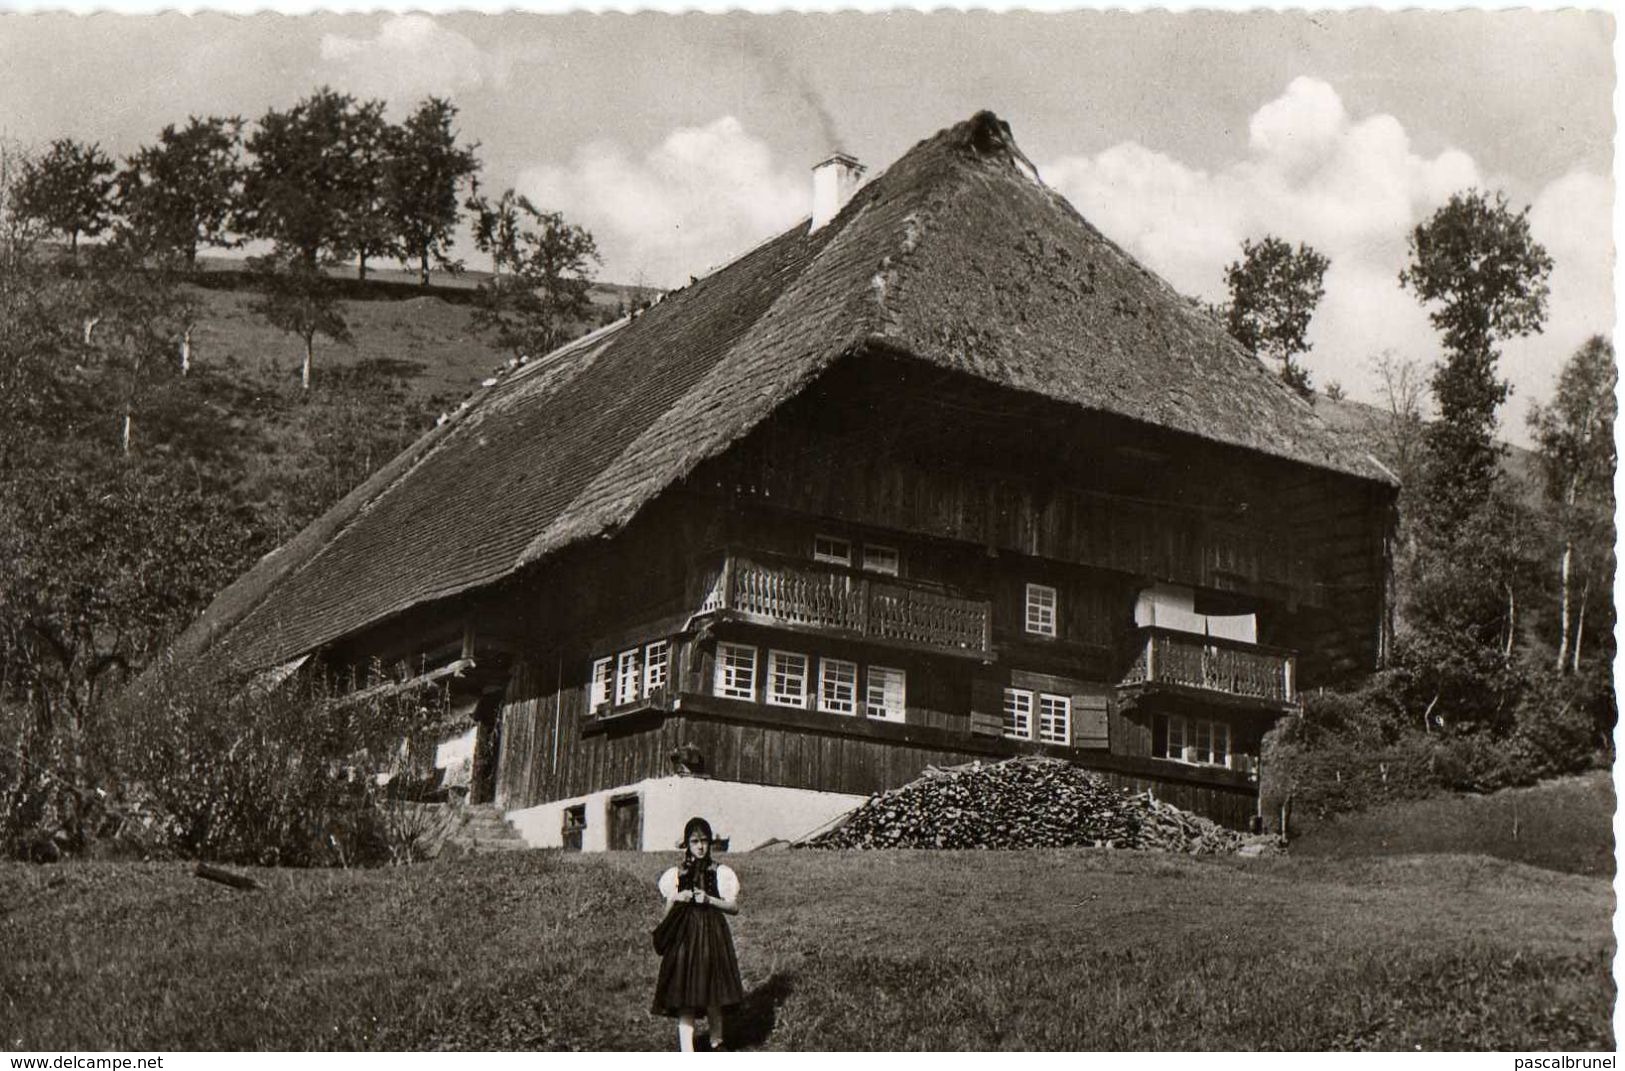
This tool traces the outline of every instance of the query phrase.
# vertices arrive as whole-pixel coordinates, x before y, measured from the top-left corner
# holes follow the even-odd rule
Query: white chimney
[[[834,218],[850,198],[860,183],[865,169],[855,158],[840,152],[836,152],[813,168],[813,204],[810,231],[816,231]]]

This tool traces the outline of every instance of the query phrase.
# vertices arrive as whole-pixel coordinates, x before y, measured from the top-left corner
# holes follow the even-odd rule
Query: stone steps
[[[398,806],[412,809],[412,820],[424,830],[420,842],[424,857],[435,858],[445,855],[529,850],[529,845],[492,804],[403,804]]]

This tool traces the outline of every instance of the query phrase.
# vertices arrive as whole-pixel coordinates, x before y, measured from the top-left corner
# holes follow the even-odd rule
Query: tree
[[[143,243],[159,251],[176,251],[189,269],[195,268],[199,247],[235,245],[228,235],[238,203],[244,171],[240,158],[242,120],[238,118],[190,117],[184,129],[166,125],[156,145],[144,146],[127,161],[118,181],[119,201],[126,227],[140,236]]]
[[[458,185],[476,174],[481,165],[473,152],[477,146],[460,146],[452,125],[458,110],[449,101],[432,97],[421,102],[415,112],[401,125],[389,168],[388,196],[391,220],[404,255],[418,263],[420,285],[428,285],[431,260],[443,269],[456,271],[462,266],[448,255],[459,216]]]
[[[245,173],[242,194],[243,222],[248,233],[297,256],[309,270],[347,256],[356,229],[351,195],[353,171],[350,138],[357,124],[355,99],[323,87],[285,111],[269,110],[244,144],[254,158]]]
[[[1616,459],[1614,440],[1616,368],[1612,342],[1601,336],[1593,336],[1571,357],[1560,374],[1556,394],[1550,405],[1533,407],[1527,421],[1538,445],[1546,500],[1553,505],[1559,544],[1559,643],[1555,663],[1559,672],[1579,672],[1587,606],[1594,583],[1600,596],[1607,600],[1611,588],[1614,500],[1613,487]],[[1581,584],[1577,608],[1573,592],[1576,580]]]
[[[1495,442],[1496,410],[1509,394],[1508,384],[1497,376],[1498,342],[1542,330],[1552,261],[1530,233],[1527,208],[1516,214],[1509,209],[1504,194],[1471,190],[1453,195],[1429,220],[1415,227],[1409,239],[1410,261],[1398,278],[1429,309],[1429,319],[1442,333],[1446,357],[1431,379],[1440,418],[1428,430],[1430,510],[1446,528],[1461,523],[1488,500],[1502,452]]]
[[[476,236],[482,250],[491,252],[497,272],[481,286],[482,302],[475,315],[475,328],[492,333],[500,345],[511,350],[516,357],[541,356],[571,338],[573,328],[588,315],[591,267],[600,261],[592,235],[555,212],[544,212],[510,189],[493,205],[478,200]]]
[[[115,165],[97,146],[65,138],[53,141],[46,153],[23,162],[16,187],[12,192],[10,210],[13,215],[38,222],[47,232],[56,233],[67,239],[71,250],[76,254],[80,236],[96,237],[111,224]]]
[[[1430,379],[1439,418],[1426,427],[1418,493],[1407,495],[1412,556],[1406,611],[1411,668],[1419,688],[1454,719],[1505,728],[1524,680],[1515,659],[1517,640],[1529,619],[1530,596],[1540,592],[1532,523],[1501,469],[1502,447],[1495,441],[1496,413],[1509,388],[1496,374],[1499,341],[1540,330],[1552,260],[1530,235],[1526,210],[1513,214],[1502,194],[1458,193],[1410,235],[1410,261],[1398,278],[1429,310],[1430,319],[1443,335],[1445,355]]]
[[[342,245],[356,256],[357,278],[364,280],[369,259],[398,256],[403,248],[394,228],[389,199],[390,169],[397,152],[402,132],[384,121],[384,102],[372,100],[353,103],[344,115],[340,130],[346,163],[339,186],[332,193],[342,201],[343,232]]]
[[[266,256],[251,258],[250,265],[260,281],[264,297],[254,307],[272,326],[296,336],[302,341],[304,354],[301,375],[301,387],[308,391],[312,381],[315,338],[321,336],[346,345],[352,339],[333,290],[332,282],[320,268],[310,264],[301,250],[279,250]]]
[[[1225,277],[1231,298],[1225,317],[1228,331],[1257,357],[1279,363],[1281,379],[1306,399],[1313,396],[1308,374],[1294,359],[1312,348],[1305,335],[1315,310],[1324,293],[1323,279],[1330,260],[1302,242],[1295,248],[1280,238],[1268,234],[1257,243],[1244,239],[1241,261],[1226,266]]]

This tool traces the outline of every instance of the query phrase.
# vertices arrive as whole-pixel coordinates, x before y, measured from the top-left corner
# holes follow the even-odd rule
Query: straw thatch
[[[998,118],[985,111],[921,143],[859,192],[834,221],[812,234],[801,224],[641,314],[509,373],[224,592],[177,645],[183,658],[213,646],[238,668],[263,667],[302,654],[412,606],[492,583],[579,540],[616,530],[699,463],[725,450],[840,359],[862,359],[868,346],[898,352],[1016,389],[1364,479],[1389,479],[1367,458],[1338,444],[1308,407],[1197,309],[1104,237],[1039,180]]]

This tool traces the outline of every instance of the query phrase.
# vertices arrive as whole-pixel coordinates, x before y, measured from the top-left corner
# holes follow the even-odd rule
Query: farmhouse
[[[243,670],[386,663],[409,685],[441,681],[471,720],[473,800],[494,802],[535,845],[669,849],[688,814],[706,813],[737,848],[807,833],[868,795],[914,778],[927,766],[1030,753],[1056,755],[1236,827],[1256,814],[1261,735],[1311,687],[1379,664],[1387,648],[1394,481],[1375,461],[1341,447],[1312,411],[1205,314],[1109,241],[1041,181],[999,118],[985,111],[924,141],[866,184],[855,161],[839,154],[815,169],[813,217],[645,311],[510,371],[222,594],[180,642]]]

